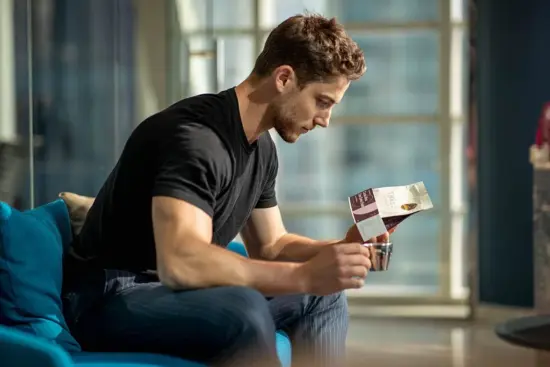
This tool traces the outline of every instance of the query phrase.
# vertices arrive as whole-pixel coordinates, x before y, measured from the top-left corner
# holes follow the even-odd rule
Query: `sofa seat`
[[[187,361],[177,358],[157,354],[139,353],[111,353],[89,352],[72,353],[71,357],[75,366],[96,367],[205,367],[203,364]],[[277,352],[282,366],[290,366],[291,362],[291,348],[288,336],[283,331],[278,331],[276,337]]]
[[[112,353],[82,352],[80,346],[70,333],[65,321],[61,307],[62,271],[62,257],[71,244],[74,229],[67,206],[63,200],[60,199],[33,209],[22,212],[11,207],[6,203],[0,201],[0,367],[68,367],[75,366],[120,367],[171,366],[186,367],[204,367],[203,365],[168,356],[144,353]],[[277,331],[276,338],[277,351],[282,367],[288,367],[291,363],[291,343],[287,335],[282,331]],[[232,242],[227,249],[247,257],[246,247],[241,243]]]
[[[78,352],[70,354],[54,343],[49,342],[39,337],[8,327],[0,325],[0,354],[2,367],[71,367],[75,366],[92,367],[205,367],[204,365],[174,357],[156,354],[142,353],[112,353],[90,352]],[[277,351],[282,367],[289,367],[291,363],[291,344],[287,335],[282,331],[278,331],[276,335],[276,343]]]
[[[112,353],[90,352],[80,352],[71,355],[73,366],[98,367],[205,367],[201,364],[184,360],[177,358],[157,354],[139,353]]]

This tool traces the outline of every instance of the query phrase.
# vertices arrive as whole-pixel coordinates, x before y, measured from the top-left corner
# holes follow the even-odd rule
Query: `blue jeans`
[[[287,332],[293,343],[293,365],[303,359],[310,366],[339,366],[344,356],[348,319],[346,296],[340,293],[323,297],[304,295],[295,295],[267,298],[253,289],[242,287],[221,287],[193,290],[173,291],[161,285],[154,275],[114,270],[89,272],[66,281],[63,299],[66,320],[73,334],[85,350],[92,351],[145,352],[166,354],[217,366],[279,366],[275,345],[275,331],[281,329]],[[261,363],[250,362],[259,359]]]

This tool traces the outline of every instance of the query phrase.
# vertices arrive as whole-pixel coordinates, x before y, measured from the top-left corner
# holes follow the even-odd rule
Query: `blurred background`
[[[521,1],[409,0],[0,0],[0,197],[23,210],[49,202],[64,190],[94,197],[115,163],[130,132],[146,117],[180,99],[200,93],[216,92],[236,85],[248,75],[270,29],[289,16],[306,11],[337,17],[365,52],[368,69],[364,77],[350,87],[342,103],[334,111],[330,128],[304,137],[292,146],[275,137],[281,165],[276,191],[288,230],[320,239],[342,238],[351,221],[346,197],[370,187],[402,185],[424,180],[433,201],[435,209],[407,219],[393,236],[395,248],[390,272],[370,274],[366,287],[349,293],[351,312],[360,315],[373,315],[474,318],[479,307],[487,304],[525,309],[533,307],[532,194],[532,170],[527,157],[542,102],[549,100],[548,49],[544,44],[550,33],[542,14],[550,12],[549,3],[542,0]],[[504,202],[515,207],[506,211]]]

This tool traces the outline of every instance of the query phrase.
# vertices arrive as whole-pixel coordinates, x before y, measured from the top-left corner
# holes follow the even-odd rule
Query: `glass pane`
[[[407,292],[411,292],[436,293],[439,287],[440,261],[439,243],[441,222],[439,216],[426,212],[411,217],[398,226],[398,230],[391,236],[394,244],[394,249],[389,270],[384,272],[373,272],[369,274],[364,290],[368,292],[379,293]],[[285,219],[285,224],[288,231],[321,240],[342,238],[351,224],[351,219],[327,215],[301,218],[289,217]]]
[[[434,21],[439,19],[439,0],[342,0],[338,1],[322,0],[260,0],[262,6],[261,11],[261,27],[272,28],[290,16],[308,11],[330,17],[334,16],[338,18],[340,22],[347,23],[382,22],[401,22]]]
[[[220,86],[222,90],[235,86],[247,78],[253,68],[255,59],[254,50],[254,37],[250,36],[238,36],[233,37],[221,37],[220,51],[224,58],[220,62]],[[234,51],[238,49],[238,53]]]
[[[194,36],[182,41],[182,67],[189,68],[188,72],[181,73],[183,79],[181,83],[187,86],[185,95],[192,95],[215,92],[235,86],[244,80],[252,70],[254,62],[254,38],[250,36],[229,36],[216,38],[201,36]]]
[[[189,69],[182,72],[182,84],[186,86],[185,91],[185,96],[213,92],[217,90],[217,65],[216,44],[213,38],[200,36],[191,38],[182,42],[182,67]]]
[[[336,14],[342,22],[349,23],[374,22],[404,22],[427,21],[434,21],[439,19],[439,4],[440,0],[342,0],[338,2],[339,6]]]
[[[114,2],[83,0],[78,2],[41,2],[32,8],[32,74],[26,73],[21,67],[15,74],[16,84],[24,89],[30,75],[32,79],[32,114],[34,146],[34,204],[39,205],[52,201],[60,191],[71,191],[86,195],[95,195],[112,169],[126,139],[135,124],[134,108],[135,42],[133,4],[131,0],[121,0]],[[25,92],[17,95],[17,103],[23,111],[18,119],[18,130],[29,134],[27,114],[28,96]],[[26,49],[26,44],[19,44],[19,37],[27,32],[25,24],[16,22],[17,52]],[[20,17],[22,2],[14,2],[16,17]],[[27,65],[22,52],[17,62],[21,65]],[[24,199],[30,203],[30,196]]]
[[[249,28],[253,28],[253,11],[252,0],[176,0],[179,21],[181,28],[184,32],[205,30],[212,29],[228,29]]]
[[[327,16],[331,15],[333,13],[332,8],[336,2],[328,0],[260,0],[260,26],[263,28],[272,28],[286,19],[292,16],[306,12],[318,13]]]
[[[278,182],[278,198],[281,203],[316,203],[344,205],[348,197],[369,187],[402,185],[424,180],[435,207],[440,201],[440,180],[439,171],[440,159],[439,128],[437,124],[411,123],[389,123],[385,124],[344,125],[335,124],[327,129],[316,130],[302,137],[297,144],[286,144],[277,136],[277,142],[280,167]]]
[[[357,81],[352,83],[341,104],[334,109],[334,116],[385,115],[434,115],[438,113],[439,105],[439,54],[438,33],[434,31],[411,31],[404,33],[368,34],[352,32],[352,36],[364,51],[368,69],[365,75]]]

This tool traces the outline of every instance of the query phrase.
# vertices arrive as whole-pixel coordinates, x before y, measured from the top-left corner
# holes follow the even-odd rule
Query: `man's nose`
[[[330,111],[323,116],[320,116],[316,117],[315,122],[315,124],[324,128],[326,128],[329,126],[330,116]]]

